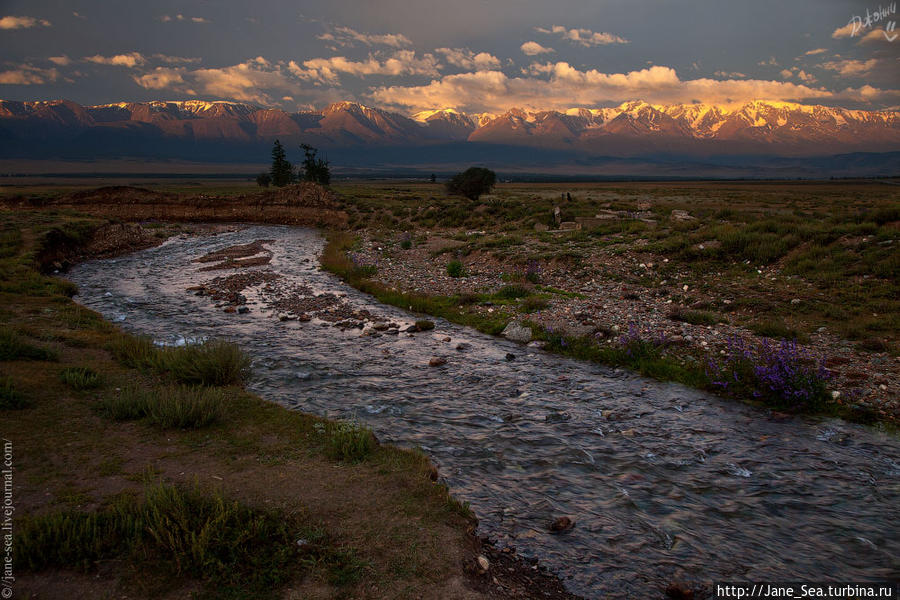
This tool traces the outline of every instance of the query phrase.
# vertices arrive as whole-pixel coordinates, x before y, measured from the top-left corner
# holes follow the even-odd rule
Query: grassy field
[[[40,273],[37,258],[50,240],[85,240],[100,221],[69,213],[4,210],[0,244],[0,431],[14,464],[14,561],[16,597],[101,597],[174,598],[194,594],[199,598],[365,598],[478,597],[465,583],[461,566],[474,560],[472,515],[433,480],[433,470],[424,455],[377,444],[370,432],[352,423],[336,423],[284,409],[245,392],[241,385],[248,374],[249,357],[227,342],[179,349],[160,349],[145,339],[127,336],[93,312],[72,303],[73,284]]]
[[[485,250],[501,261],[514,261],[524,271],[529,260],[565,262],[576,277],[599,249],[636,253],[659,265],[652,276],[659,282],[682,270],[688,275],[684,283],[694,283],[713,294],[736,293],[742,298],[738,305],[723,309],[761,329],[780,326],[802,335],[825,325],[862,347],[898,349],[900,318],[900,187],[881,183],[704,182],[698,183],[560,184],[502,184],[476,202],[446,195],[439,184],[345,184],[333,186],[347,204],[351,227],[369,230],[386,242],[401,232],[444,231],[464,244],[452,248],[459,255]],[[562,221],[594,217],[600,210],[632,212],[633,218],[610,219],[569,233],[535,232],[535,224],[553,226],[556,205]],[[691,219],[680,222],[669,217],[674,209],[687,211]],[[646,274],[606,273],[610,276],[624,277],[640,283]],[[776,279],[760,279],[760,271],[779,271]],[[809,299],[799,307],[788,302],[797,297]]]

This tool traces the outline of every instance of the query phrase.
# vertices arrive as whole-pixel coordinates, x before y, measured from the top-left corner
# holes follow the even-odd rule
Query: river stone
[[[532,332],[531,328],[527,327],[516,321],[511,321],[501,333],[502,336],[514,341],[525,343],[529,342],[532,336]]]
[[[470,350],[472,348],[471,344],[463,342],[458,344],[457,344],[455,348],[456,350],[461,352]]]
[[[484,555],[479,555],[477,558],[478,565],[482,572],[488,571],[490,564],[488,559]]]
[[[429,362],[429,367],[437,367],[445,365],[447,362],[447,360],[441,357],[432,357]]]
[[[246,306],[242,306],[237,309],[238,314],[245,314],[250,312],[250,308]]]
[[[511,353],[507,353],[505,356],[506,361],[512,361],[516,359],[516,357],[515,355]]]
[[[566,516],[561,516],[552,521],[549,526],[550,531],[558,533],[570,530],[574,527],[575,523],[572,519]]]

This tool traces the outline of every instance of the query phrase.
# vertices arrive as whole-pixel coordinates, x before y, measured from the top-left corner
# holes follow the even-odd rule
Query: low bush
[[[800,332],[794,328],[788,326],[782,322],[776,321],[762,321],[749,324],[749,329],[758,335],[769,338],[777,339],[805,341],[806,337]]]
[[[0,330],[0,360],[6,361],[17,360],[36,360],[53,361],[58,360],[58,356],[56,352],[27,343],[20,336],[10,329]]]
[[[447,272],[448,276],[455,278],[463,277],[466,275],[464,267],[462,262],[458,260],[451,260],[447,266]]]
[[[243,597],[263,597],[286,580],[301,551],[295,541],[298,536],[297,525],[279,514],[249,507],[227,499],[221,493],[203,491],[197,486],[188,488],[161,485],[148,489],[142,502],[124,495],[107,507],[93,512],[65,511],[21,519],[14,548],[14,560],[23,570],[36,571],[49,567],[90,569],[99,560],[127,557],[140,561],[144,559],[165,564],[172,573],[198,578],[209,585],[231,587]]]
[[[694,310],[688,309],[681,307],[676,307],[668,315],[670,319],[696,325],[715,325],[723,319],[714,313],[708,311]]]
[[[343,421],[324,424],[318,423],[316,429],[325,436],[325,450],[327,455],[333,459],[351,463],[359,462],[367,458],[377,447],[377,440],[372,432],[355,421]]]
[[[499,289],[494,295],[496,298],[505,299],[514,299],[525,298],[531,295],[532,293],[530,289],[524,286],[515,284],[507,285]]]
[[[19,391],[15,387],[11,379],[6,376],[0,376],[0,410],[15,410],[29,407],[30,403],[26,397]]]
[[[173,385],[148,388],[126,387],[117,394],[100,400],[99,411],[106,416],[115,420],[130,420],[145,419],[151,424],[164,429],[196,429],[204,427],[222,419],[226,401],[224,391],[197,386],[181,386]]]
[[[154,344],[152,338],[145,336],[135,336],[127,334],[122,334],[110,345],[109,349],[115,358],[124,366],[142,369],[148,368],[153,366],[159,349]]]
[[[522,310],[527,313],[531,313],[546,309],[549,305],[549,301],[546,299],[532,296],[527,298],[522,302],[521,307]]]
[[[100,374],[88,367],[70,367],[63,369],[60,373],[60,378],[62,382],[72,389],[80,391],[100,387],[101,383],[101,379]]]
[[[250,358],[235,344],[223,341],[211,340],[203,343],[189,344],[179,347],[166,347],[158,350],[154,361],[157,369],[170,375],[176,382],[189,385],[221,386],[241,384],[250,377]]]

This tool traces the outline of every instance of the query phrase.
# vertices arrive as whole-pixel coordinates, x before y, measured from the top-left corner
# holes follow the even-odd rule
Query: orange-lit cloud
[[[359,32],[349,27],[339,27],[332,28],[332,31],[324,33],[318,36],[318,39],[330,42],[339,46],[354,46],[357,42],[368,46],[381,45],[397,48],[411,45],[412,41],[404,35],[400,34],[369,34]]]
[[[6,30],[30,28],[38,26],[49,27],[52,25],[48,20],[25,16],[6,16],[1,18],[0,19],[0,29]]]
[[[497,70],[450,75],[421,86],[387,86],[376,89],[371,95],[372,100],[382,104],[414,111],[443,107],[474,112],[500,112],[514,106],[532,109],[548,109],[563,110],[576,106],[591,107],[637,99],[661,104],[702,102],[720,104],[736,104],[755,99],[806,101],[820,99],[841,99],[862,102],[900,97],[900,91],[882,90],[869,86],[835,92],[791,82],[750,79],[713,79],[705,78],[681,80],[673,68],[657,66],[626,73],[603,73],[597,70],[581,71],[564,62],[531,65],[525,77],[510,77]]]
[[[83,58],[85,60],[97,64],[116,66],[122,66],[132,68],[143,64],[147,61],[138,51],[125,54],[121,54],[108,57],[97,55]]]
[[[529,56],[533,56],[544,53],[552,53],[556,51],[553,48],[545,47],[536,42],[532,41],[529,41],[524,43],[520,46],[520,50],[525,54]]]
[[[132,77],[137,84],[146,89],[162,89],[171,88],[184,82],[182,75],[183,70],[163,67],[158,67],[150,72],[145,74]]]
[[[613,44],[625,44],[629,43],[627,40],[617,35],[604,32],[595,32],[588,29],[573,28],[568,30],[565,26],[553,25],[550,29],[538,27],[534,31],[546,34],[555,34],[566,40],[586,47]]]
[[[0,73],[0,84],[5,85],[38,85],[54,81],[59,77],[58,71],[54,68],[48,69],[37,68],[27,64],[23,64],[14,69],[7,70]]]
[[[376,75],[389,76],[415,75],[438,76],[438,60],[431,54],[426,54],[418,58],[413,50],[398,50],[390,57],[384,60],[379,60],[371,55],[365,61],[354,61],[345,57],[339,56],[328,58],[319,58],[307,60],[302,63],[302,67],[294,61],[288,62],[288,68],[295,76],[305,79],[331,83],[337,83],[342,74],[359,77]]]
[[[486,52],[475,53],[467,48],[437,48],[434,52],[444,56],[447,63],[454,66],[470,70],[487,70],[500,67],[500,62],[498,58]]]
[[[879,66],[880,62],[878,59],[860,60],[851,60],[830,61],[822,64],[823,68],[837,72],[839,75],[847,77],[856,77],[866,75]]]

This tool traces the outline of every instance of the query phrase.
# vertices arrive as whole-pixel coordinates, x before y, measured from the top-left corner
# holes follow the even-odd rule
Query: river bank
[[[379,444],[360,460],[334,459],[328,451],[333,422],[276,406],[235,386],[217,388],[224,404],[219,419],[210,425],[185,429],[164,427],[143,421],[115,421],[100,409],[134,388],[172,390],[171,374],[127,367],[111,351],[124,336],[117,327],[69,299],[78,290],[67,281],[39,273],[61,271],[80,261],[152,247],[175,235],[212,236],[236,229],[231,225],[128,225],[64,212],[4,210],[2,269],[2,387],[3,438],[11,443],[14,483],[15,594],[24,597],[92,598],[124,594],[136,598],[174,598],[193,593],[212,598],[237,593],[242,597],[320,598],[343,597],[420,597],[432,593],[455,598],[569,597],[555,578],[510,554],[501,560],[475,537],[473,515],[434,480],[434,469],[424,455]],[[175,549],[161,550],[141,541],[147,554],[117,551],[113,561],[97,543],[72,532],[64,543],[38,531],[54,521],[62,526],[114,510],[137,510],[159,496],[156,490],[175,490],[190,502],[215,502],[218,495],[265,520],[270,515],[289,527],[284,547],[274,538],[257,547],[256,555],[274,557],[248,572],[246,564],[230,573],[191,568],[189,559],[179,564]],[[223,526],[207,551],[214,555],[235,541]],[[50,540],[55,549],[40,549],[40,539]],[[477,559],[490,556],[486,570]],[[102,544],[116,540],[111,530]]]

